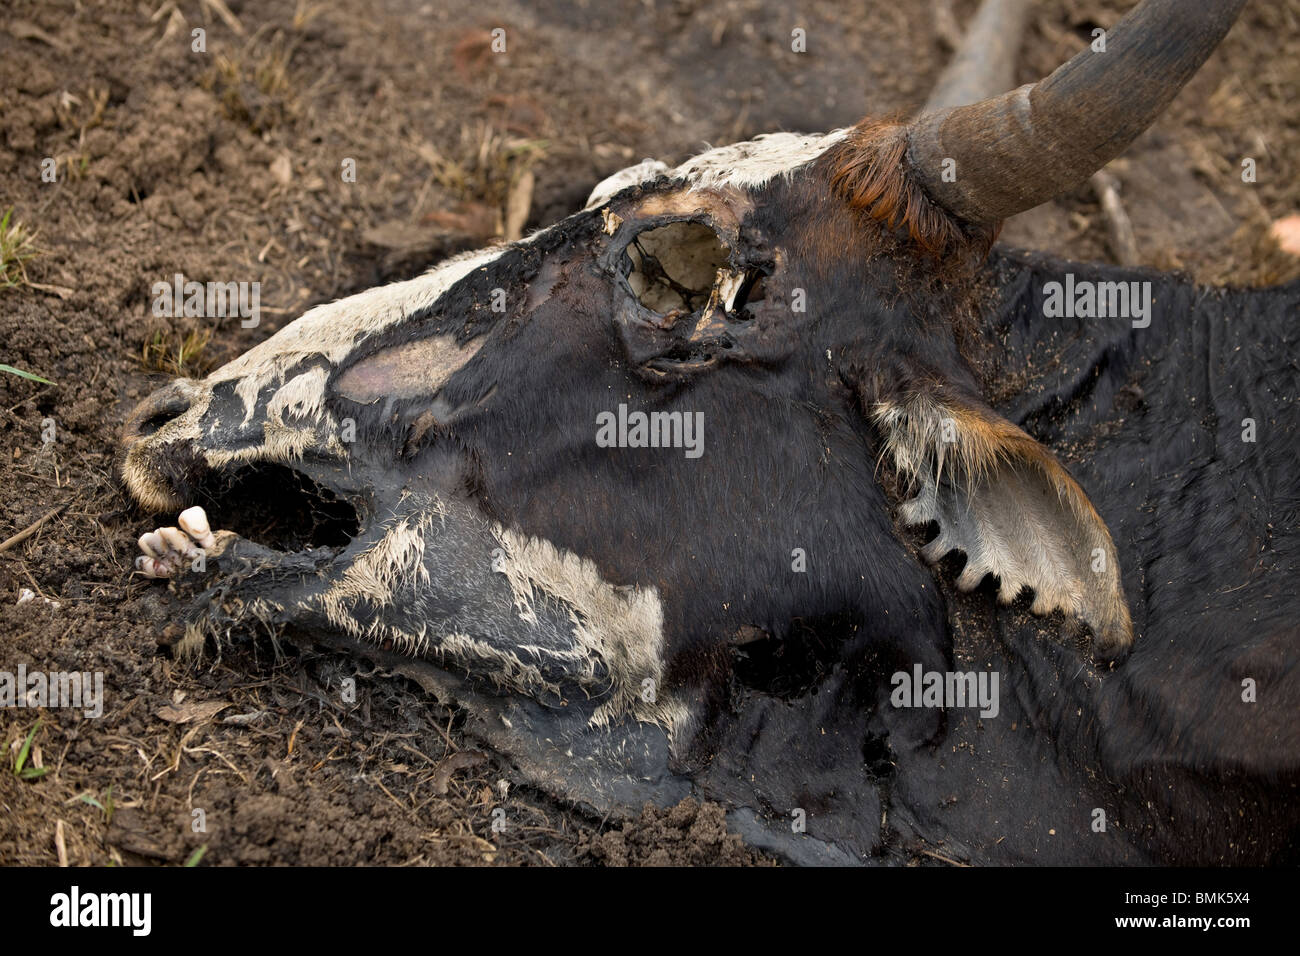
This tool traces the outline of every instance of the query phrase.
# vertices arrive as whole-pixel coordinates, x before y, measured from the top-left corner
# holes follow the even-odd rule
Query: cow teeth
[[[135,567],[138,572],[147,577],[154,578],[165,578],[171,575],[171,568],[165,561],[145,555],[141,555],[136,558]]]
[[[211,531],[208,519],[202,507],[194,506],[180,513],[178,520],[178,524],[194,541],[201,549],[210,550],[213,546],[215,539]]]
[[[161,558],[165,553],[167,548],[160,534],[155,531],[142,535],[138,540],[138,546],[145,556],[152,558]]]
[[[138,540],[138,545],[143,553],[135,559],[135,568],[140,574],[152,578],[168,578],[174,575],[193,559],[214,548],[216,537],[211,530],[206,514],[201,507],[196,506],[185,510],[178,518],[178,527],[164,527],[142,535]]]
[[[729,313],[733,311],[736,297],[745,280],[745,273],[741,271],[734,271],[726,269],[719,269],[717,273],[716,282],[718,290],[718,294],[724,305],[724,310]]]
[[[188,556],[196,550],[192,541],[186,534],[176,527],[167,527],[158,530],[168,547],[168,551],[179,555]]]

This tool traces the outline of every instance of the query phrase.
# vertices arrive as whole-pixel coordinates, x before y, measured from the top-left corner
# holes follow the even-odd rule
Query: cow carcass
[[[929,111],[909,125],[872,123],[819,136],[776,134],[706,152],[674,169],[648,161],[602,182],[583,211],[520,242],[454,258],[425,275],[316,308],[203,381],[176,381],[145,401],[125,427],[124,480],[142,506],[184,518],[141,539],[143,574],[199,581],[185,645],[254,621],[293,638],[367,654],[467,710],[467,732],[507,755],[525,779],[599,810],[696,794],[723,801],[748,840],[802,861],[902,860],[942,843],[944,857],[987,862],[1270,862],[1293,852],[1300,750],[1294,582],[1299,561],[1295,318],[1300,289],[1206,290],[1173,275],[1064,262],[992,247],[1000,220],[1082,182],[1151,122],[1227,31],[1241,5],[1147,0],[1112,31],[1105,55],[1084,52],[1041,83],[974,103]],[[274,493],[289,535],[273,541],[208,526],[208,514],[237,514],[254,481]],[[1149,295],[1150,315],[1100,315],[1095,303],[1134,282]],[[1045,303],[1066,278],[1094,297],[1048,318]]]

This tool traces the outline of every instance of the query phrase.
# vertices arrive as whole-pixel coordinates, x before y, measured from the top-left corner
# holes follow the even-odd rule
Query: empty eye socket
[[[645,307],[661,315],[677,311],[693,312],[706,306],[720,270],[728,266],[729,251],[712,229],[698,222],[680,221],[645,230],[637,235],[625,252],[631,264],[626,280]]]

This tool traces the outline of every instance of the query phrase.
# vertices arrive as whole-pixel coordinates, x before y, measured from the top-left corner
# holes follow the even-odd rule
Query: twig
[[[932,850],[922,848],[918,851],[923,854],[940,860],[951,865],[958,867],[969,867],[970,864],[956,860]]]
[[[41,526],[61,512],[67,507],[67,503],[56,507],[23,530],[17,533],[0,543],[0,554],[30,538]]]
[[[1130,267],[1140,265],[1140,259],[1133,227],[1119,196],[1118,183],[1114,176],[1103,169],[1096,172],[1091,178],[1091,184],[1100,202],[1109,233],[1111,249],[1119,265]]]
[[[57,819],[54,838],[59,867],[68,867],[68,859],[64,829],[64,823],[61,819]]]
[[[28,281],[26,285],[31,288],[41,291],[52,293],[62,299],[67,299],[75,294],[75,290],[65,287]]]

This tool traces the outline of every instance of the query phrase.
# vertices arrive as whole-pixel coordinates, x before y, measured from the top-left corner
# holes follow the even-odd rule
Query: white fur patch
[[[824,134],[770,133],[750,140],[708,150],[671,169],[663,163],[648,159],[608,177],[595,188],[585,208],[589,210],[603,204],[623,189],[661,179],[686,179],[691,189],[756,188],[780,175],[788,175],[815,159],[848,134],[847,128]]]
[[[377,643],[390,639],[398,651],[464,662],[472,659],[486,665],[498,684],[527,694],[559,694],[561,690],[546,679],[537,663],[543,655],[577,665],[570,669],[579,685],[604,699],[591,718],[591,724],[602,727],[624,716],[659,724],[674,734],[687,726],[688,708],[664,688],[664,632],[662,604],[656,588],[616,587],[604,579],[593,562],[559,549],[544,539],[528,537],[494,524],[489,529],[504,553],[501,569],[510,585],[516,613],[524,625],[539,626],[535,605],[543,599],[561,607],[571,623],[571,648],[525,644],[506,648],[458,631],[440,631],[434,621],[412,633],[384,622],[381,614],[364,627],[355,617],[355,605],[363,600],[382,606],[409,599],[430,582],[424,556],[431,525],[446,515],[445,505],[435,497],[416,515],[395,520],[380,540],[362,552],[325,593],[310,600],[344,633]]]
[[[397,323],[415,311],[431,305],[460,280],[498,259],[510,247],[502,245],[456,256],[415,279],[377,287],[336,302],[318,306],[202,381],[184,383],[190,397],[187,410],[154,434],[130,447],[123,468],[124,477],[137,498],[147,506],[162,509],[177,504],[151,459],[162,445],[189,440],[203,448],[202,422],[208,410],[215,384],[232,380],[245,409],[243,424],[248,425],[256,412],[259,394],[270,384],[281,383],[268,404],[263,444],[231,451],[204,447],[205,458],[211,468],[261,460],[288,462],[300,458],[308,448],[346,457],[334,423],[324,409],[324,388],[330,371],[325,368],[310,369],[285,382],[287,371],[302,361],[319,355],[334,367],[363,340]],[[465,351],[457,357],[467,361],[474,352]]]
[[[592,724],[603,725],[625,714],[672,729],[682,723],[686,709],[666,692],[663,685],[663,608],[656,588],[617,588],[604,579],[594,563],[575,554],[561,550],[545,539],[528,537],[498,525],[492,530],[505,552],[504,567],[522,621],[536,621],[533,604],[538,597],[547,597],[570,609],[575,644],[586,659],[603,661],[611,682],[608,697],[592,718]]]
[[[589,210],[602,205],[624,189],[646,182],[653,181],[669,171],[669,167],[663,162],[647,158],[638,164],[622,169],[598,183],[590,195],[584,209]]]
[[[385,624],[379,616],[366,628],[361,628],[354,615],[354,605],[361,600],[368,600],[380,606],[391,605],[402,591],[413,591],[430,582],[424,556],[429,525],[441,516],[441,512],[433,510],[421,513],[417,519],[403,518],[390,527],[384,537],[357,557],[336,582],[317,600],[329,621],[347,634],[377,642],[390,638],[403,653],[423,653],[428,647],[427,630],[423,628],[415,635]]]
[[[283,424],[286,413],[293,418],[300,420],[317,420],[323,409],[323,395],[325,382],[329,373],[328,369],[318,367],[298,375],[284,384],[274,395],[268,405],[267,412],[268,417]]]

